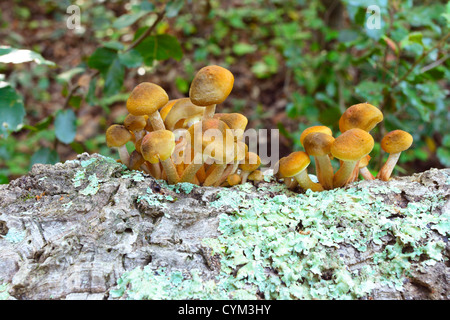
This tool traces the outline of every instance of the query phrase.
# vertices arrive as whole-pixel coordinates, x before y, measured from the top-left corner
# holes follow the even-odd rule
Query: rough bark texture
[[[219,226],[223,217],[234,215],[239,209],[239,205],[217,202],[225,188],[192,187],[187,184],[170,187],[144,174],[125,170],[122,165],[102,156],[83,154],[76,160],[50,165],[34,165],[29,174],[0,187],[0,298],[9,299],[120,299],[137,297],[125,292],[116,292],[118,281],[125,273],[147,266],[157,274],[161,267],[167,270],[180,270],[186,279],[190,279],[189,270],[199,270],[201,281],[208,282],[226,274],[230,267],[224,268],[223,261],[230,250],[215,251],[205,243],[204,239],[219,239],[223,235]],[[354,271],[373,261],[373,257],[397,243],[401,245],[406,268],[399,271],[400,286],[390,286],[385,283],[374,283],[367,293],[356,294],[356,298],[369,299],[450,299],[450,277],[448,233],[448,218],[450,207],[450,170],[432,170],[409,177],[395,178],[389,182],[373,181],[361,181],[355,184],[360,190],[373,188],[384,204],[405,209],[411,204],[420,205],[424,200],[433,215],[441,220],[425,226],[428,230],[425,239],[409,240],[388,231],[376,241],[369,241],[366,249],[358,249],[343,238],[338,245],[325,245],[330,254],[336,254],[347,270]],[[253,201],[264,198],[265,204],[283,194],[287,195],[286,201],[302,192],[291,193],[273,181],[266,181],[258,187],[251,186],[226,189],[245,194],[245,199]],[[333,284],[333,290],[349,285],[325,260],[316,273],[311,267],[311,288],[327,281]],[[267,298],[272,295],[250,280],[251,274],[239,276],[239,269],[250,259],[246,253],[246,258],[227,274],[256,288],[255,298]],[[280,278],[280,287],[292,289],[291,283],[300,283],[308,289],[306,277],[289,282],[282,274],[284,269],[275,265],[264,268],[264,274]],[[411,244],[419,242],[425,246],[429,242],[441,244],[434,249],[408,259],[406,255]],[[297,226],[287,230],[308,238],[310,231],[298,221]],[[390,215],[387,223],[401,220],[407,222],[403,213]],[[291,289],[289,298],[314,297],[306,293],[296,295]],[[308,251],[302,251],[298,259],[309,259]],[[346,222],[341,221],[339,226],[344,228]],[[434,204],[430,194],[437,198]],[[152,298],[144,293],[143,298]],[[390,192],[391,187],[397,191]]]

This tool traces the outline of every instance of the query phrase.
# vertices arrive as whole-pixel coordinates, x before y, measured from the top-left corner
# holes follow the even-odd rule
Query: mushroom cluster
[[[248,122],[246,117],[238,113],[216,113],[216,105],[222,103],[229,95],[234,85],[234,76],[230,71],[220,66],[210,65],[199,70],[192,81],[189,92],[189,97],[170,100],[164,89],[154,83],[144,82],[135,87],[128,98],[126,106],[129,113],[122,124],[113,124],[106,130],[106,140],[108,147],[117,148],[122,163],[132,170],[142,170],[157,179],[164,179],[170,184],[181,182],[188,182],[205,186],[230,186],[250,180],[262,180],[261,173],[257,170],[261,162],[258,155],[248,151],[248,146],[243,142],[244,132]],[[136,149],[129,154],[125,145],[131,140]]]
[[[279,160],[277,166],[277,176],[283,179],[288,188],[293,188],[298,185],[305,190],[320,191],[342,187],[357,180],[360,174],[366,180],[380,179],[388,182],[401,153],[411,146],[413,139],[410,134],[402,130],[395,130],[386,134],[381,141],[381,148],[390,155],[375,177],[370,172],[367,167],[371,158],[369,154],[374,146],[374,140],[370,132],[375,126],[383,120],[383,114],[379,109],[369,103],[361,103],[349,107],[342,115],[339,121],[339,129],[341,133],[338,137],[334,138],[331,129],[325,126],[313,126],[304,130],[300,137],[300,141],[305,151],[294,152]],[[313,182],[307,173],[307,168],[311,161],[310,156],[315,159],[315,170],[318,182]],[[339,168],[335,173],[331,161],[335,158],[340,161]]]

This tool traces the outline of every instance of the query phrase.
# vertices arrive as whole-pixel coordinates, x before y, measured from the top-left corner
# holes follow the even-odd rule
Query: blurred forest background
[[[197,70],[206,65],[217,64],[227,68],[235,75],[235,86],[228,99],[218,107],[219,112],[240,112],[249,118],[248,128],[280,128],[280,157],[300,148],[299,135],[305,127],[321,124],[329,126],[338,134],[338,120],[344,110],[354,104],[366,101],[380,108],[386,119],[372,132],[377,143],[388,130],[403,129],[414,136],[414,145],[402,155],[396,174],[402,175],[423,171],[432,167],[450,167],[450,114],[449,110],[450,48],[449,41],[450,4],[446,1],[376,0],[280,0],[102,1],[98,0],[58,1],[41,0],[27,1],[0,1],[0,183],[5,183],[27,173],[33,163],[53,163],[70,159],[83,152],[117,156],[106,147],[104,132],[110,124],[122,123],[127,113],[125,102],[134,86],[144,81],[157,83],[167,91],[171,99],[188,96],[189,85]],[[370,168],[376,172],[385,158],[376,142]],[[381,13],[377,22],[376,9]],[[70,28],[79,22],[79,28]]]

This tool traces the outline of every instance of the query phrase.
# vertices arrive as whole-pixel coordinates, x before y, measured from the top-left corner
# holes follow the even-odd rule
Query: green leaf
[[[48,148],[42,148],[35,152],[31,158],[31,162],[30,166],[31,166],[37,163],[46,164],[54,164],[58,162],[60,160],[58,155],[55,150],[52,150]]]
[[[145,39],[135,48],[144,58],[144,63],[147,65],[152,65],[154,60],[166,60],[172,58],[178,61],[180,60],[183,54],[181,46],[176,38],[170,35],[164,34],[154,36],[150,36]],[[138,37],[141,32],[137,32],[135,37]]]
[[[242,42],[234,44],[232,49],[234,53],[240,56],[243,55],[255,52],[258,49],[253,45],[247,43]]]
[[[46,59],[42,57],[42,55],[36,52],[30,50],[0,47],[0,63],[11,63],[18,64],[28,62],[34,62],[38,64],[48,65],[51,66],[55,66],[55,63]]]
[[[59,110],[56,114],[55,123],[54,121],[55,128],[55,132],[57,139],[66,144],[73,142],[76,134],[76,116],[73,111],[69,109],[70,110]]]
[[[15,89],[8,85],[4,86],[3,87],[0,82],[0,137],[6,138],[10,132],[16,131],[23,121],[25,114],[25,110],[22,98],[19,93],[17,93]]]
[[[62,73],[57,76],[57,81],[63,83],[67,83],[76,75],[84,72],[85,70],[85,68],[80,67],[77,67],[70,69]]]
[[[88,66],[91,68],[99,70],[104,76],[107,72],[110,66],[114,60],[117,56],[117,51],[115,50],[103,47],[97,48],[88,60]]]
[[[116,20],[115,20],[113,24],[113,28],[117,29],[121,29],[129,26],[133,24],[148,13],[147,11],[140,11],[136,13],[125,14],[121,16]]]
[[[166,11],[166,17],[171,18],[177,16],[179,12],[184,5],[184,1],[182,0],[174,0],[168,2],[165,9]]]
[[[143,62],[143,57],[137,50],[133,49],[131,50],[126,52],[120,53],[119,51],[118,57],[122,65],[126,66],[128,68],[135,68],[141,66]]]
[[[96,50],[88,60],[88,66],[95,69],[99,70],[105,80],[104,92],[106,96],[110,96],[115,94],[119,92],[122,86],[124,80],[125,70],[118,56],[118,52],[112,49],[101,47]]]
[[[110,96],[120,92],[121,87],[122,87],[125,75],[125,68],[117,57],[112,63],[105,76],[105,82],[104,91],[105,95]]]

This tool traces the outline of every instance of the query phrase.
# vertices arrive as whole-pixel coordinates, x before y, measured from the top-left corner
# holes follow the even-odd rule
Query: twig
[[[157,17],[153,24],[137,39],[125,50],[126,52],[129,51],[134,48],[142,42],[147,36],[151,34],[159,22],[164,18],[165,14],[165,10],[163,10],[157,14]]]
[[[423,52],[420,57],[416,60],[409,70],[399,79],[396,81],[391,85],[391,90],[395,87],[400,83],[405,80],[416,67],[423,60],[427,57],[429,53],[438,48],[450,37],[450,33],[448,33],[430,49]]]

